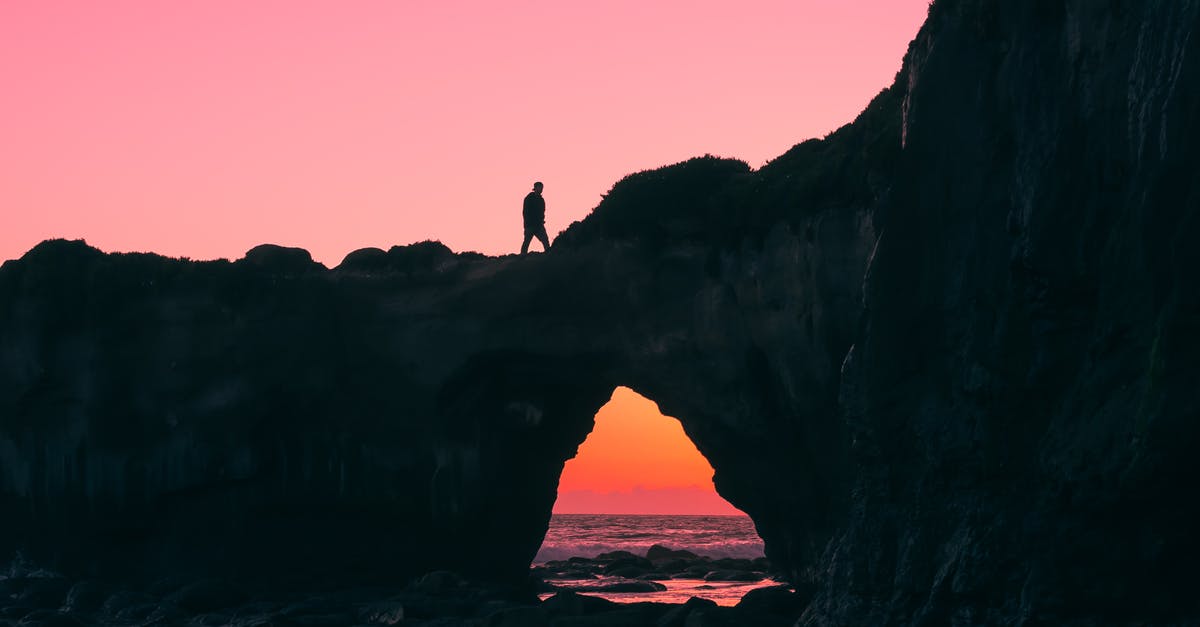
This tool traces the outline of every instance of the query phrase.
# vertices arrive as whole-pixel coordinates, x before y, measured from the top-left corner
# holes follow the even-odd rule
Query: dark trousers
[[[524,230],[524,240],[521,249],[521,255],[525,255],[527,251],[532,238],[536,237],[543,245],[544,250],[548,250],[550,246],[544,224],[532,226],[527,225]]]

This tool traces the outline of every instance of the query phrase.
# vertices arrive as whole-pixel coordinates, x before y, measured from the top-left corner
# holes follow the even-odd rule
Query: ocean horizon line
[[[702,513],[688,513],[684,514],[668,513],[595,513],[573,512],[552,512],[552,516],[617,516],[640,517],[656,517],[667,516],[683,518],[686,517],[716,517],[749,518],[748,514],[742,513],[737,514],[721,513],[714,513],[710,514]]]

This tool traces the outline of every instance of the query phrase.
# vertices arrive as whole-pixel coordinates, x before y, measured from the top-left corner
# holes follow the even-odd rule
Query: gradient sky
[[[597,412],[594,430],[580,447],[576,456],[567,462],[561,477],[554,513],[697,514],[738,514],[742,513],[717,495],[712,481],[713,469],[684,432],[678,419],[661,414],[656,404],[628,388],[618,386],[607,404]]]
[[[823,135],[850,120],[899,70],[902,55],[925,15],[928,0],[645,1],[565,2],[557,0],[494,2],[399,0],[350,1],[216,0],[8,0],[0,4],[0,159],[0,260],[17,257],[45,237],[83,238],[108,251],[146,250],[195,258],[236,257],[265,241],[308,248],[318,260],[333,266],[350,250],[438,238],[455,249],[498,254],[515,250],[521,237],[520,202],[534,179],[546,181],[547,227],[552,236],[591,210],[611,185],[625,174],[707,153],[742,158],[756,167],[803,139]]]

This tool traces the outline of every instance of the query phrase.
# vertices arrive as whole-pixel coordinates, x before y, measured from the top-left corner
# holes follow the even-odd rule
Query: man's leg
[[[548,251],[550,246],[547,233],[543,225],[536,234],[536,235],[539,240],[543,245],[544,251]]]
[[[527,229],[524,232],[524,238],[523,243],[521,247],[521,255],[523,256],[527,254],[528,248],[532,238],[534,234],[531,230]]]

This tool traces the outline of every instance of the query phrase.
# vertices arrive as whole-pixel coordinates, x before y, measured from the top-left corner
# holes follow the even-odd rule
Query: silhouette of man
[[[542,196],[543,182],[535,182],[532,191],[524,197],[523,208],[524,230],[524,238],[521,250],[521,256],[526,255],[532,238],[536,236],[543,245],[544,250],[548,251],[550,245],[545,228],[545,202]]]

